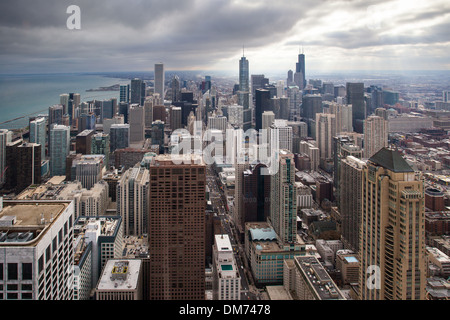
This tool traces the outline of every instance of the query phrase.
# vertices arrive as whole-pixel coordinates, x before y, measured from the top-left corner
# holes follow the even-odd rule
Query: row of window
[[[21,263],[21,267],[19,272],[19,265],[18,263],[7,263],[6,268],[6,278],[4,274],[5,269],[3,263],[0,263],[0,280],[19,280],[19,274],[20,272],[20,280],[32,280],[32,263]]]

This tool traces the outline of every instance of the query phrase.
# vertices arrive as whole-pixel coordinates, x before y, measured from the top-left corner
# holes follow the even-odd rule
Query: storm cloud
[[[360,59],[361,66],[365,64],[363,53],[371,52],[372,60],[382,62],[381,46],[389,47],[390,54],[394,56],[398,45],[400,54],[406,54],[405,46],[427,46],[433,68],[449,68],[450,59],[441,46],[450,43],[449,30],[450,5],[445,1],[428,1],[416,6],[404,1],[344,1],[306,1],[290,0],[280,1],[212,0],[156,1],[134,0],[124,1],[52,0],[16,1],[2,0],[0,4],[0,73],[63,72],[152,70],[155,62],[163,61],[167,69],[176,70],[190,69],[203,70],[212,69],[235,70],[244,45],[252,70],[275,69],[284,72],[293,68],[300,47],[305,46],[309,67],[333,65],[333,60],[349,54]],[[78,5],[81,11],[81,30],[68,30],[65,24],[69,15],[65,12],[69,5]],[[416,56],[408,56],[404,59],[415,60]],[[423,68],[428,65],[422,60]]]

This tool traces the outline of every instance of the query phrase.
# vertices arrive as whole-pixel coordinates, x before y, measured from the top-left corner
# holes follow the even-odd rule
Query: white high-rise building
[[[57,199],[64,200],[73,200],[75,207],[75,218],[82,216],[101,216],[105,214],[109,204],[109,188],[107,182],[101,180],[95,184],[90,190],[82,187],[81,182],[76,182],[68,183],[60,193],[58,194]]]
[[[73,180],[81,182],[81,185],[88,190],[92,188],[97,182],[101,180],[105,169],[104,167],[105,155],[83,155],[81,158],[73,160],[71,170],[72,181]]]
[[[364,158],[370,158],[376,153],[384,147],[388,147],[388,136],[389,128],[388,121],[381,117],[377,116],[369,116],[364,122]]]
[[[240,300],[240,285],[241,281],[240,274],[234,257],[234,253],[228,234],[216,234],[213,249],[213,300]]]
[[[262,115],[262,129],[269,129],[269,128],[273,123],[275,119],[275,113],[274,115],[273,111],[264,111]]]
[[[297,242],[297,189],[295,183],[295,172],[294,155],[288,150],[279,150],[279,154],[278,171],[274,174],[270,175],[270,222],[279,239],[283,243],[288,243],[292,244]]]
[[[208,117],[208,129],[212,130],[216,129],[222,131],[224,134],[227,127],[227,123],[228,125],[227,119],[225,116],[221,116],[214,114],[212,116]]]
[[[124,235],[141,236],[147,232],[148,216],[148,197],[149,175],[149,170],[138,166],[128,169],[122,176],[117,185],[116,193],[117,209],[117,214],[121,216],[123,220],[124,230]]]
[[[280,119],[275,119],[270,127],[269,126],[271,133],[271,139],[270,141],[271,143],[274,136],[273,130],[278,132],[279,142],[279,149],[282,149],[289,150],[291,153],[293,149],[293,144],[292,127],[288,126],[287,121],[288,120]]]
[[[0,290],[0,300],[73,300],[73,274],[74,252],[73,248],[74,230],[73,220],[74,216],[74,204],[70,201],[41,200],[37,201],[4,201],[0,214],[0,279],[2,290]]]
[[[336,136],[336,117],[334,114],[318,113],[316,115],[316,136],[317,146],[320,151],[320,160],[332,159],[333,155],[333,137]]]
[[[165,79],[164,64],[162,63],[156,63],[154,67],[154,92],[159,94],[162,100],[164,100],[165,94],[165,90],[164,85]]]
[[[46,119],[43,117],[39,117],[34,120],[30,121],[29,126],[29,128],[30,142],[40,144],[41,146],[41,161],[45,160],[46,151],[45,153],[46,147]]]

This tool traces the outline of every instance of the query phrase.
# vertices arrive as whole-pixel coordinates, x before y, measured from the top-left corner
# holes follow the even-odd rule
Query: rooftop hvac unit
[[[16,232],[11,232],[13,233],[8,234],[5,240],[5,242],[16,242],[16,237],[17,239],[18,233]]]
[[[21,233],[17,232],[13,232],[8,235],[5,241],[6,242],[27,242],[33,239],[33,233],[31,232],[25,232]]]

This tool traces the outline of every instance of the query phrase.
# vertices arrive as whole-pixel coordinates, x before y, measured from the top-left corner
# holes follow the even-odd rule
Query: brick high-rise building
[[[206,167],[200,156],[190,155],[186,156],[181,164],[173,162],[174,155],[157,155],[150,164],[149,207],[148,243],[150,258],[148,274],[149,300],[205,300],[205,249]]]

